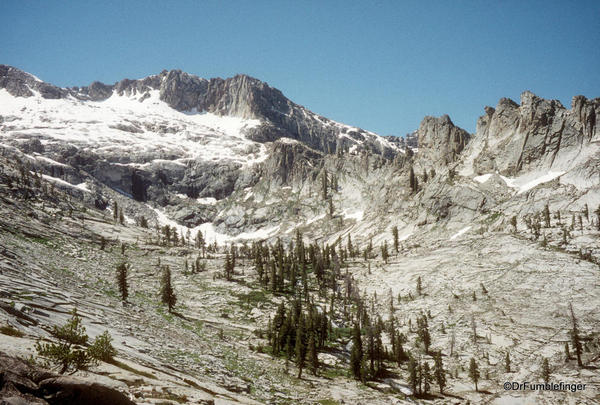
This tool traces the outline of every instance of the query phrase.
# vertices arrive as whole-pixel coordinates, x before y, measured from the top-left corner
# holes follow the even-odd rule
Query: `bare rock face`
[[[305,146],[299,142],[281,140],[274,143],[272,153],[262,167],[262,176],[268,178],[281,185],[300,185],[309,175],[313,170],[312,163],[322,158],[322,154]]]
[[[76,405],[80,404],[99,405],[134,405],[124,394],[114,389],[98,383],[86,381],[73,377],[60,376],[30,365],[23,361],[0,352],[0,404],[14,405],[27,404],[46,404]]]
[[[575,159],[581,149],[588,148],[593,141],[598,139],[599,133],[596,124],[596,118],[600,112],[600,99],[587,100],[583,95],[573,98],[572,109],[568,110],[557,100],[545,100],[529,92],[523,92],[520,105],[509,99],[501,99],[496,108],[486,107],[486,114],[479,118],[477,125],[476,141],[472,147],[474,155],[474,172],[481,173],[497,171],[507,175],[514,175],[524,170],[546,169],[565,170],[577,163]]]
[[[417,132],[418,152],[416,156],[416,165],[424,169],[429,170],[433,168],[437,170],[445,167],[458,160],[459,156],[469,141],[470,137],[469,133],[461,128],[455,126],[448,115],[444,115],[438,118],[428,116],[423,119]]]
[[[66,90],[57,87],[39,80],[32,75],[10,66],[4,65],[0,65],[0,88],[4,88],[12,95],[18,97],[29,97],[33,96],[32,90],[39,92],[43,98],[52,99],[60,98],[64,97],[68,94]]]

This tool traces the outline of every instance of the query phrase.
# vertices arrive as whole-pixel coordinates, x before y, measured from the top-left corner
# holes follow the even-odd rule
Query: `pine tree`
[[[417,180],[412,166],[410,167],[409,176],[409,185],[411,189],[412,192],[415,193],[417,189]]]
[[[225,277],[227,281],[231,281],[234,270],[232,257],[231,256],[228,251],[226,254],[224,264],[224,269]]]
[[[118,288],[120,292],[122,301],[125,302],[127,299],[128,295],[127,272],[127,265],[124,261],[117,266],[117,273],[116,275]]]
[[[322,182],[321,186],[322,198],[324,201],[328,199],[328,187],[329,189],[327,173],[325,170],[322,175]]]
[[[545,383],[547,384],[549,381],[551,372],[548,359],[544,358],[542,363],[541,370],[541,376]]]
[[[582,351],[582,347],[580,339],[579,334],[577,323],[573,310],[572,303],[569,303],[570,310],[572,321],[572,326],[571,335],[572,345],[575,351],[578,366],[581,367],[583,366],[581,358]]]
[[[314,331],[310,333],[308,343],[308,352],[307,356],[309,361],[309,367],[312,374],[315,375],[317,374],[318,364],[318,354],[316,344],[315,333]]]
[[[113,218],[115,222],[116,223],[118,219],[119,213],[118,205],[116,201],[113,201]]]
[[[511,367],[510,369],[511,362],[509,354],[509,352],[506,352],[505,361],[505,371],[506,373],[510,373],[511,371]]]
[[[422,277],[418,276],[416,286],[417,293],[418,295],[422,295],[422,287],[421,278]]]
[[[600,204],[597,209],[593,212],[596,214],[597,218],[597,229],[600,230]]]
[[[547,203],[544,207],[543,216],[544,214],[545,225],[548,229],[550,226],[550,212],[548,204]]]
[[[352,340],[353,344],[352,346],[350,364],[353,377],[358,380],[363,380],[363,376],[361,372],[361,363],[363,356],[363,351],[362,344],[360,326],[356,323],[354,324]]]
[[[303,315],[301,315],[298,324],[296,331],[296,339],[295,348],[296,364],[298,368],[298,374],[297,378],[301,379],[302,372],[305,364],[306,354],[307,349],[305,341],[305,320]]]
[[[411,355],[409,358],[408,370],[409,376],[409,383],[412,391],[414,395],[418,395],[417,386],[418,388],[418,375],[417,364],[415,360]]]
[[[470,379],[474,382],[476,391],[478,391],[478,381],[480,376],[480,372],[479,371],[478,366],[474,358],[471,358],[470,362],[469,371],[469,375]]]
[[[384,243],[381,247],[381,253],[383,261],[387,264],[387,263],[389,256],[388,250],[387,241],[384,241]]]
[[[565,362],[569,361],[571,358],[569,348],[568,342],[565,342],[565,353],[566,359],[565,357]]]
[[[161,299],[162,303],[166,304],[170,313],[172,310],[175,305],[177,300],[176,296],[172,287],[171,272],[169,266],[164,266],[162,278],[161,283]]]
[[[394,226],[392,229],[393,241],[394,246],[394,250],[395,250],[397,254],[399,251],[399,241],[398,230],[397,226]]]
[[[445,372],[443,365],[441,353],[439,350],[434,357],[434,373],[436,381],[439,387],[440,393],[443,394],[443,391],[446,385],[446,381]]]
[[[428,363],[429,362],[424,362],[424,363],[422,367],[423,390],[423,394],[427,394],[430,392],[431,374],[430,367]]]
[[[419,340],[424,346],[425,353],[429,353],[430,343],[431,345],[431,336],[428,327],[427,316],[423,316],[421,317],[417,317],[417,328],[418,328],[417,332]]]

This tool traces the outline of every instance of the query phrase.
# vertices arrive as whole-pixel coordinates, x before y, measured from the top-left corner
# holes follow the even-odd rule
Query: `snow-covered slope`
[[[247,129],[258,126],[260,121],[235,117],[219,116],[211,113],[181,112],[173,109],[158,98],[158,91],[154,90],[142,95],[119,95],[115,93],[104,101],[81,101],[71,97],[59,99],[45,99],[36,91],[33,97],[13,97],[4,89],[0,89],[0,115],[5,116],[0,135],[0,142],[14,142],[21,138],[26,139],[36,138],[45,146],[70,144],[83,149],[89,149],[102,157],[138,167],[160,160],[171,160],[175,163],[185,165],[190,159],[232,161],[247,165],[251,165],[266,159],[266,146],[248,139],[243,135]]]

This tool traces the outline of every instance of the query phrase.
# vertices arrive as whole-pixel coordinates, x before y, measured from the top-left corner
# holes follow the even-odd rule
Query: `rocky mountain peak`
[[[417,155],[417,159],[424,168],[439,168],[444,167],[457,160],[459,155],[465,147],[470,138],[470,134],[465,130],[454,125],[448,114],[439,117],[426,116],[422,121],[417,132],[418,145],[419,151]]]

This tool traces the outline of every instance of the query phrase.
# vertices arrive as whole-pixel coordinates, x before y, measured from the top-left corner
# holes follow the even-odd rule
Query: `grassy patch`
[[[7,325],[2,325],[4,326],[0,326],[0,333],[4,334],[5,335],[16,337],[23,337],[24,333],[17,329]]]
[[[156,378],[153,374],[139,370],[135,369],[132,367],[115,359],[113,359],[108,363],[120,368],[138,375],[152,379],[156,379]]]
[[[329,378],[333,379],[337,377],[349,377],[349,375],[348,370],[344,369],[345,368],[331,367],[327,367],[321,370],[320,371],[321,375],[327,378]]]
[[[318,401],[318,403],[322,405],[339,405],[339,402],[335,400],[331,399],[323,399]]]
[[[489,224],[490,224],[496,221],[502,214],[503,213],[498,212],[494,212],[486,218],[485,222]]]
[[[238,299],[238,304],[242,307],[246,305],[251,307],[255,307],[259,304],[267,302],[270,302],[270,294],[266,291],[261,289],[259,290],[254,290],[247,293],[242,293],[236,294]]]

